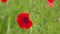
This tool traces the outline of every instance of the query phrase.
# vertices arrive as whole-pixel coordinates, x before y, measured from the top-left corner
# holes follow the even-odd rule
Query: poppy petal
[[[54,7],[54,3],[49,3],[49,5],[52,9]]]
[[[1,2],[5,3],[6,2],[8,1],[6,0],[1,0]]]
[[[48,0],[48,2],[52,3],[54,0]]]
[[[29,24],[25,25],[26,29],[29,29],[32,25],[32,21],[29,20]]]
[[[20,13],[17,18],[18,25],[22,28],[24,28],[24,24],[20,22],[24,22],[22,20],[22,16],[21,18],[22,14],[20,16]]]

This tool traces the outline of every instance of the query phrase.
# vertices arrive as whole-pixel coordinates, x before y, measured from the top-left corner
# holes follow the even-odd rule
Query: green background
[[[0,34],[60,34],[60,0],[55,0],[54,4],[54,8],[50,8],[48,5],[47,0],[9,0],[7,1],[9,2],[5,3],[0,2]],[[18,25],[16,21],[17,15],[21,12],[29,12],[30,16],[30,18],[33,22],[33,26],[29,29],[28,30],[24,29],[21,29]]]

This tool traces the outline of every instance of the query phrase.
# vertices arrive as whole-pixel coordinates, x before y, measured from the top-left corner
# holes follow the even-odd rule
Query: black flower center
[[[28,23],[28,17],[26,17],[25,19],[24,17],[24,22],[27,23]]]

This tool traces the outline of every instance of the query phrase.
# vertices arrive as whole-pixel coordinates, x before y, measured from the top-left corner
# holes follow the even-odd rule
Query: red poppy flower
[[[6,0],[1,0],[1,2],[5,3],[6,2],[8,1]]]
[[[51,8],[55,7],[54,6],[54,0],[48,0],[48,3]]]
[[[32,22],[29,18],[29,14],[27,13],[20,13],[17,18],[18,25],[23,29],[25,28],[28,29],[32,26]]]

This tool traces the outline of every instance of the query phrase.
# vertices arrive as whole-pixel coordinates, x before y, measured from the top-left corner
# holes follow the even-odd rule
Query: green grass
[[[60,0],[55,0],[55,6],[54,4],[55,7],[54,8],[50,8],[48,5],[47,0],[8,0],[8,2],[6,3],[1,3],[0,1],[0,34],[60,34]],[[19,27],[16,21],[16,20],[18,13],[20,13],[21,12],[29,12],[31,20],[33,21],[33,25],[32,28],[28,29],[29,30],[24,30],[20,28]]]

